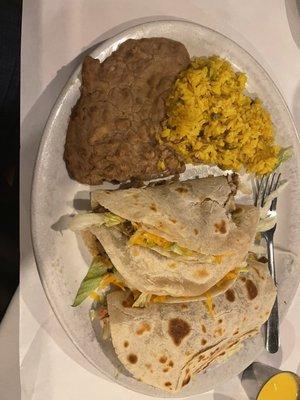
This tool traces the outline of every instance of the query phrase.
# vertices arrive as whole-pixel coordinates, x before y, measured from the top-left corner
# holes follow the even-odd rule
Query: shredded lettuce
[[[81,304],[99,285],[102,279],[108,272],[113,266],[106,261],[103,257],[97,256],[93,260],[86,275],[83,280],[79,288],[72,306],[75,307]]]
[[[101,320],[100,321],[100,325],[102,329],[102,339],[105,340],[109,339],[111,335],[110,326],[109,317],[106,317]]]
[[[169,250],[179,255],[185,255],[186,252],[185,252],[183,248],[177,245],[176,243],[172,243],[169,248],[168,250]]]
[[[220,264],[223,260],[223,256],[221,255],[216,255],[214,256],[202,254],[182,247],[178,245],[176,244],[178,243],[172,243],[168,249],[168,251],[171,251],[176,254],[183,256],[190,256],[197,257],[198,262],[209,263],[215,263]]]
[[[290,147],[282,148],[280,151],[278,157],[278,162],[275,169],[279,167],[279,165],[288,160],[293,156],[293,148],[292,146],[288,146]]]
[[[264,232],[272,228],[276,225],[277,221],[277,213],[275,212],[270,211],[271,204],[274,199],[278,197],[281,192],[285,189],[288,183],[286,180],[282,180],[279,184],[278,188],[274,191],[268,196],[266,198],[264,205],[260,209],[260,219],[257,228],[257,232]]]
[[[89,316],[92,323],[97,317],[97,314],[95,310],[93,309],[92,308],[89,312]]]
[[[73,217],[69,225],[69,228],[73,231],[78,231],[87,229],[92,226],[96,225],[100,225],[104,224],[105,220],[104,214],[98,213],[86,213],[84,214],[78,214]]]
[[[108,212],[104,213],[104,222],[107,227],[110,227],[118,225],[124,222],[125,220],[125,219],[111,212]]]
[[[239,270],[239,273],[248,273],[249,271],[247,266],[244,267]]]
[[[74,216],[69,224],[69,228],[73,231],[78,231],[87,229],[93,226],[106,225],[104,226],[110,227],[118,225],[124,222],[126,220],[121,217],[115,214],[110,212],[100,213],[95,213],[91,213],[79,214]]]
[[[263,206],[260,210],[260,217],[262,218],[266,217],[269,211],[272,201],[279,196],[279,195],[286,187],[288,183],[288,181],[284,180],[282,180],[279,184],[278,188],[274,191],[268,196],[266,198]]]
[[[132,306],[133,307],[144,307],[151,301],[152,295],[153,294],[145,293],[141,293],[137,299],[135,301]]]

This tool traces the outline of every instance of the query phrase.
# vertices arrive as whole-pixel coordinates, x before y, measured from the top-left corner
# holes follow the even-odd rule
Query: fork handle
[[[275,285],[277,286],[276,275],[275,265],[274,246],[273,237],[270,238],[266,237],[267,247],[268,261],[268,265],[270,273],[273,279]]]
[[[279,322],[278,303],[277,295],[275,301],[268,320],[266,324],[266,340],[265,347],[269,353],[276,353],[279,348]],[[271,239],[266,238],[268,255],[268,260],[269,270],[272,277],[274,281],[275,286],[277,286],[276,277],[275,266],[274,247],[273,238]]]
[[[265,346],[267,351],[272,354],[277,352],[279,348],[279,321],[278,306],[277,295],[275,301],[275,302],[268,320],[266,323],[266,339]]]

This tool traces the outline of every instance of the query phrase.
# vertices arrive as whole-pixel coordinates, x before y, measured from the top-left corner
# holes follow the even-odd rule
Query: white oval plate
[[[70,179],[67,173],[63,159],[65,136],[71,109],[79,97],[81,80],[80,75],[81,67],[79,65],[58,99],[45,128],[36,164],[32,192],[32,234],[36,260],[41,280],[50,303],[59,321],[73,342],[85,357],[109,379],[135,391],[154,396],[169,397],[160,391],[135,380],[123,369],[119,369],[119,363],[110,345],[99,345],[88,316],[90,304],[87,300],[84,305],[74,309],[70,306],[90,260],[88,255],[73,233],[63,229],[68,216],[78,209],[86,209],[90,190],[96,188],[80,184]],[[244,50],[235,43],[217,32],[196,24],[182,21],[156,21],[134,27],[104,42],[91,53],[92,57],[103,60],[115,50],[119,44],[130,38],[154,37],[161,36],[180,41],[186,46],[191,56],[196,56],[217,54],[228,59],[236,69],[246,72],[249,78],[248,91],[255,94],[261,98],[272,115],[278,141],[284,145],[293,144],[295,153],[299,154],[299,145],[296,131],[285,102],[271,79],[258,63]],[[297,156],[283,167],[284,176],[290,181],[289,189],[281,196],[279,203],[279,220],[277,234],[277,243],[296,254],[300,236],[299,224],[300,218],[300,191],[297,175]],[[216,385],[239,373],[257,357],[263,349],[263,340],[261,336],[247,341],[243,349],[222,364],[212,368],[205,373],[197,376],[177,397],[199,394],[211,389]],[[277,266],[279,286],[279,299],[281,314],[285,313],[295,293],[298,284],[300,273],[299,265],[295,256],[277,252]]]

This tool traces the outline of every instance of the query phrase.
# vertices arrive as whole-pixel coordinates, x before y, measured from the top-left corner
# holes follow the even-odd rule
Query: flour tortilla
[[[239,277],[233,287],[213,300],[214,316],[209,315],[205,302],[200,301],[182,304],[151,304],[147,307],[142,309],[130,308],[126,302],[129,293],[118,291],[109,294],[107,300],[112,342],[118,357],[122,363],[134,377],[145,383],[170,392],[177,392],[188,383],[193,375],[204,370],[210,365],[227,357],[246,339],[258,333],[261,326],[268,318],[276,297],[276,290],[265,263],[251,262],[249,266],[249,271]]]
[[[107,253],[105,251],[103,247],[95,235],[93,235],[90,231],[86,230],[87,231],[81,231],[81,235],[84,242],[92,256],[94,257],[98,256],[107,257]],[[209,289],[209,296],[214,297],[225,292],[235,281],[238,275],[234,276],[232,275],[216,283],[217,284]],[[165,295],[163,302],[165,303],[169,303],[188,302],[202,300],[207,298],[207,292],[201,295],[193,296],[187,296],[173,297],[169,295]],[[119,273],[125,283],[129,287],[133,290],[135,287],[126,282],[123,276]]]
[[[127,245],[128,238],[117,229],[109,228],[103,226],[90,228],[90,232],[98,239],[115,267],[122,276],[129,287],[139,291],[158,295],[162,295],[174,297],[185,297],[200,296],[213,286],[217,284],[227,273],[242,266],[247,256],[249,248],[255,235],[257,218],[257,211],[255,207],[245,205],[241,207],[241,220],[239,223],[239,230],[247,240],[241,241],[235,248],[231,248],[231,253],[223,258],[223,260],[220,264],[214,263],[203,263],[196,261],[184,261],[179,259],[166,257],[153,250],[136,245],[132,246]]]
[[[231,251],[249,244],[249,234],[239,225],[234,222],[231,212],[235,210],[234,196],[237,186],[232,176],[221,176],[217,177],[211,177],[144,188],[136,188],[114,191],[94,191],[91,196],[92,208],[96,209],[101,206],[129,221],[139,223],[142,229],[166,239],[188,249],[207,255],[214,255],[233,252]],[[259,216],[258,210],[253,207],[253,225],[257,224]]]

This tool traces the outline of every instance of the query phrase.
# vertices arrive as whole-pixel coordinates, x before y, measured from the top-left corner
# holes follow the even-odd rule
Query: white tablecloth
[[[61,328],[48,304],[39,280],[31,247],[29,217],[32,170],[44,124],[58,95],[74,68],[82,59],[82,53],[101,41],[130,26],[153,19],[182,18],[214,28],[232,38],[256,57],[270,74],[281,89],[299,127],[300,123],[300,24],[299,9],[296,4],[297,0],[251,0],[50,0],[23,0],[22,50],[21,145],[21,252],[20,317],[20,343],[21,391],[23,400],[81,400],[98,396],[107,400],[120,399],[140,400],[147,397],[132,392],[102,378],[74,347]],[[18,310],[17,300],[14,300],[0,328],[0,400],[19,400],[18,374],[15,354]],[[299,372],[300,324],[300,297],[298,293],[281,328],[282,349],[275,355],[264,355],[259,359],[274,366]],[[214,393],[209,393],[196,397],[202,400],[245,400],[246,396],[237,377],[215,389]]]

